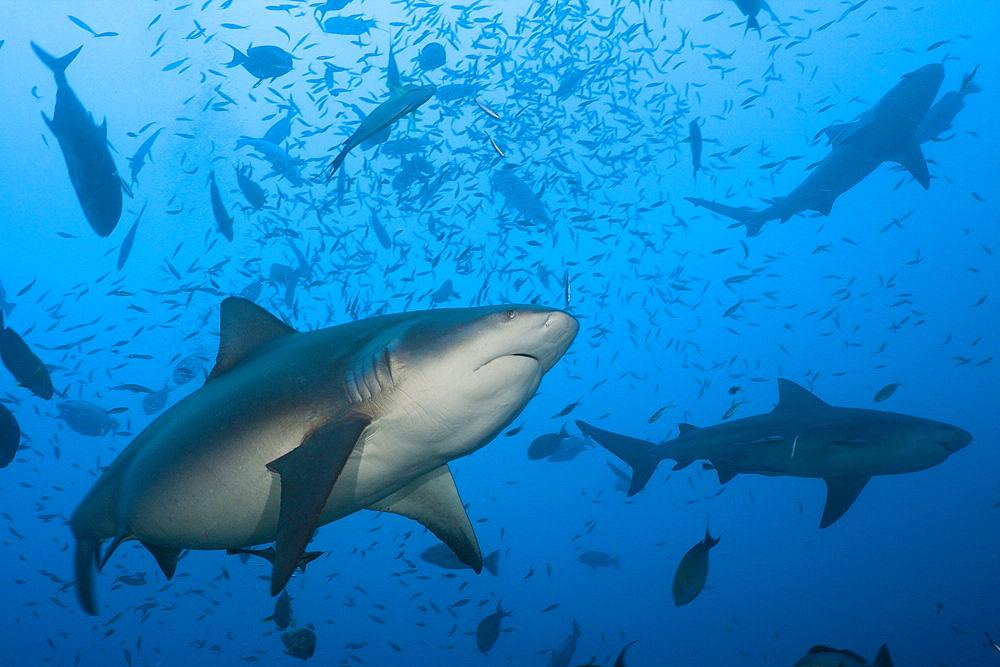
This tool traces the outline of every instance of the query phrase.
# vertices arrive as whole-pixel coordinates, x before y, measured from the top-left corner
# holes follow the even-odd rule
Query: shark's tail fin
[[[690,197],[684,198],[693,204],[738,221],[746,227],[746,236],[751,237],[759,234],[765,221],[769,219],[766,212],[745,208],[736,208],[700,198]]]
[[[57,58],[44,50],[35,43],[31,42],[32,49],[39,58],[53,73],[57,79],[64,78],[64,73],[66,69],[73,61],[82,49],[82,46],[62,57]]]
[[[630,497],[642,490],[649,481],[662,457],[659,449],[653,443],[602,430],[581,421],[575,422],[585,436],[589,437],[626,463],[632,468],[632,476],[631,483],[628,493]]]
[[[498,577],[499,557],[499,550],[496,550],[483,558],[483,567],[495,577]]]
[[[872,664],[872,667],[894,667],[886,645],[882,645],[879,650]]]

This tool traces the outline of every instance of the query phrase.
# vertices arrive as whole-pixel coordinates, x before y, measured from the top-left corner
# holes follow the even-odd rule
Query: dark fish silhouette
[[[477,627],[476,634],[477,647],[480,652],[487,653],[492,649],[498,638],[502,619],[512,614],[502,610],[502,598],[497,605],[497,609],[494,613],[490,614],[481,620]]]
[[[20,430],[19,425],[15,417],[11,412],[4,404],[0,403],[0,468],[7,467],[15,457],[19,447],[20,441]]]
[[[253,87],[255,88],[266,80],[272,81],[292,70],[294,56],[279,47],[270,45],[249,47],[245,54],[235,47],[227,44],[234,52],[232,60],[224,65],[229,68],[241,66],[258,80]]]
[[[701,591],[706,583],[709,563],[709,551],[718,544],[720,537],[712,538],[707,527],[706,529],[705,538],[689,550],[682,559],[675,573],[672,588],[672,594],[676,606],[682,606],[689,603],[695,599]]]
[[[65,70],[81,51],[82,46],[60,58],[56,58],[32,42],[33,51],[53,73],[57,84],[56,104],[52,119],[43,114],[46,123],[57,139],[64,157],[71,181],[88,222],[101,237],[109,236],[117,226],[122,212],[122,182],[108,147],[106,119],[99,127],[79,100],[65,78]]]
[[[53,396],[54,390],[48,370],[38,357],[34,354],[20,336],[11,329],[5,327],[3,313],[0,309],[0,359],[5,367],[12,373],[20,385],[30,390],[43,399],[48,400]]]
[[[850,651],[831,648],[827,646],[818,645],[811,648],[806,655],[795,663],[792,667],[860,667],[870,665],[861,656]],[[872,663],[870,663],[871,667],[894,667],[886,645],[882,645]]]

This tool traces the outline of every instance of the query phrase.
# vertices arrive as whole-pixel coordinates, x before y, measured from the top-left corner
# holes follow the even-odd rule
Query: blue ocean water
[[[459,3],[175,1],[26,3],[0,0],[0,66],[3,76],[0,277],[9,304],[4,320],[48,366],[57,395],[45,402],[0,370],[0,399],[21,423],[22,449],[2,472],[4,664],[110,665],[293,664],[272,621],[267,562],[210,552],[187,552],[170,582],[138,542],[125,542],[96,579],[100,616],[85,615],[75,599],[70,515],[101,472],[155,416],[142,408],[147,392],[168,389],[168,408],[202,383],[176,384],[175,367],[190,354],[216,359],[221,299],[242,292],[301,331],[409,309],[530,302],[565,309],[580,321],[580,333],[529,405],[493,443],[450,464],[484,553],[500,550],[498,576],[438,568],[418,557],[439,540],[407,518],[364,511],[321,528],[309,548],[325,553],[288,584],[295,627],[315,629],[317,664],[422,665],[547,664],[578,621],[581,632],[571,664],[611,664],[628,641],[627,665],[792,665],[817,643],[853,651],[870,661],[885,643],[897,665],[992,665],[1000,659],[984,633],[1000,636],[996,463],[998,135],[992,112],[997,89],[992,29],[1000,15],[992,0],[830,3],[773,0],[757,34],[729,1]],[[528,460],[532,440],[563,429],[577,437],[576,419],[651,442],[677,436],[679,422],[705,426],[763,413],[776,405],[778,377],[797,381],[831,405],[889,410],[957,425],[974,441],[934,468],[873,478],[839,522],[819,530],[826,489],[819,479],[741,475],[723,485],[700,461],[675,472],[662,462],[645,490],[629,499],[616,483],[621,461],[589,441],[570,461]],[[923,145],[932,180],[926,191],[895,164],[886,163],[837,199],[828,218],[811,210],[746,238],[743,227],[684,200],[693,197],[756,208],[793,190],[830,151],[820,131],[863,114],[908,73],[931,63],[944,64],[943,95],[974,70],[977,86],[947,133]],[[57,101],[53,75],[31,50],[30,41],[58,57],[84,45],[65,75],[98,124],[105,118],[114,161],[131,190],[115,232],[103,239],[88,226],[55,137],[45,124]],[[362,116],[386,100],[390,42],[404,85],[472,84],[475,91],[429,102],[393,126],[391,138],[425,142],[403,160],[385,145],[351,150],[338,177],[325,182],[326,167]],[[680,559],[706,532],[722,539],[711,552],[707,586],[692,603],[676,608],[670,590]],[[232,62],[234,49],[273,45],[294,56],[291,70],[263,83]],[[90,400],[118,422],[104,436],[82,436],[58,418],[58,402]],[[291,111],[291,126],[281,142],[293,171],[278,174],[239,139],[261,137]],[[477,650],[476,628],[501,600],[506,612],[496,644],[486,655]],[[236,169],[247,164],[268,200],[255,211],[237,185]],[[210,170],[235,231],[227,241],[212,214]],[[444,46],[446,64],[422,70],[420,52],[431,41]],[[696,120],[703,138],[701,169],[693,176],[689,126]],[[120,246],[142,210],[133,249],[119,271]],[[130,159],[159,130],[134,183]],[[591,568],[578,559],[594,550],[618,565]],[[894,382],[900,386],[886,401],[873,404],[875,393]],[[356,25],[361,35],[331,34]]]

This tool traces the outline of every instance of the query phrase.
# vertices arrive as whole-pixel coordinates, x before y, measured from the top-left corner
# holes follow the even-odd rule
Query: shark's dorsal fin
[[[698,430],[699,427],[693,425],[688,423],[679,423],[678,425],[679,435],[682,436],[692,432]]]
[[[239,364],[243,359],[260,346],[296,331],[253,302],[237,297],[228,297],[221,303],[221,330],[220,345],[216,363],[207,381],[211,380],[227,372]]]
[[[848,510],[869,480],[870,476],[824,478],[828,489],[826,503],[819,527],[824,528],[835,522]]]
[[[929,188],[930,182],[930,177],[927,165],[920,146],[915,137],[902,146],[899,151],[892,155],[889,159],[902,165],[925,190]]]
[[[821,407],[829,407],[826,403],[804,388],[794,382],[783,378],[778,378],[779,400],[778,405],[774,408],[773,412],[792,410],[802,410],[813,409]]]
[[[857,123],[846,123],[842,124],[835,124],[823,129],[822,132],[827,136],[828,144],[837,144],[848,137],[857,129]]]
[[[399,514],[415,520],[426,527],[451,549],[462,563],[468,565],[478,573],[482,572],[483,564],[480,548],[472,526],[458,492],[449,467],[445,464],[420,477],[393,494],[371,505],[368,509]]]

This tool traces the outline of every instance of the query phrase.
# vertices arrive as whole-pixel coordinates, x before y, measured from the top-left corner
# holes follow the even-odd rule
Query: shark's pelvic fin
[[[826,503],[820,524],[820,529],[827,527],[839,519],[851,506],[869,480],[871,476],[862,476],[858,477],[848,477],[824,478],[828,489]]]
[[[229,297],[221,303],[220,345],[216,364],[208,377],[209,381],[231,370],[252,352],[264,344],[281,337],[295,332],[295,330],[252,302],[238,297]]]
[[[96,598],[94,590],[94,579],[97,570],[96,566],[100,556],[101,540],[97,539],[78,537],[75,556],[75,570],[77,597],[84,610],[89,614],[94,616],[98,615]]]
[[[720,484],[725,484],[736,476],[738,472],[715,466],[715,469],[718,475],[719,480]]]
[[[813,409],[823,407],[830,407],[823,401],[804,388],[792,381],[782,378],[778,378],[779,398],[778,404],[772,412],[776,412],[786,410],[794,410]]]
[[[153,555],[161,570],[168,580],[172,579],[175,572],[177,563],[182,549],[171,547],[166,547],[142,541],[142,545]]]
[[[643,489],[653,474],[661,458],[658,447],[649,442],[602,430],[581,421],[575,422],[585,436],[589,437],[626,463],[632,468],[632,479],[627,496],[631,497]]]
[[[297,448],[268,464],[267,468],[280,476],[280,505],[275,544],[275,553],[271,583],[271,595],[277,595],[288,582],[317,526],[324,507],[334,485],[363,431],[370,424],[370,418],[360,415],[352,415],[346,419],[332,421],[309,436]]]
[[[449,468],[446,464],[418,478],[395,493],[371,505],[368,509],[395,513],[415,520],[426,527],[453,551],[461,562],[471,567],[479,574],[483,568],[483,561],[479,545],[473,528],[460,497]]]
[[[915,137],[901,148],[899,153],[893,155],[889,159],[902,165],[925,190],[929,189],[930,181],[930,177],[926,161],[919,144]]]
[[[829,145],[838,145],[850,137],[850,135],[858,129],[859,123],[845,123],[843,124],[835,124],[825,128],[820,132],[827,136]]]

